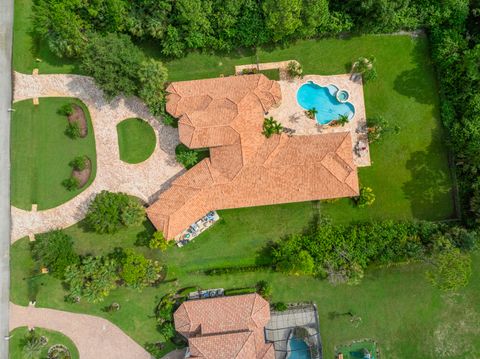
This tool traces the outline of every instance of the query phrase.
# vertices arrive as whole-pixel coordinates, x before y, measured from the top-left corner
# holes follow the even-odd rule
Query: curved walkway
[[[10,303],[10,330],[24,326],[31,327],[40,327],[61,332],[72,340],[77,347],[81,359],[94,359],[98,358],[109,359],[150,359],[151,355],[147,352],[138,344],[116,326],[105,319],[98,317],[55,310],[31,307],[26,307],[20,306]]]
[[[95,84],[93,78],[77,75],[29,75],[14,73],[14,102],[37,97],[76,97],[83,101],[89,109],[95,134],[97,161],[97,170],[96,177],[92,184],[76,197],[58,207],[41,211],[27,211],[11,206],[12,221],[11,240],[13,242],[25,236],[43,232],[57,228],[64,228],[72,225],[84,218],[89,203],[100,190],[122,191],[138,197],[147,202],[152,202],[156,194],[167,186],[170,181],[182,171],[182,167],[175,161],[174,149],[179,142],[177,130],[164,125],[152,116],[142,101],[135,97],[126,98],[118,97],[109,102],[105,99],[102,92]],[[157,138],[157,143],[154,151],[150,158],[140,164],[129,164],[120,160],[117,136],[116,125],[123,120],[132,117],[139,117],[145,120],[154,128]]]

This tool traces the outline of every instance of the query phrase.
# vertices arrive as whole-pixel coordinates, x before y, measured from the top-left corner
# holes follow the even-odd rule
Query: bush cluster
[[[211,268],[203,271],[205,275],[211,276],[214,275],[218,275],[229,274],[249,272],[263,271],[271,267],[268,265],[250,265],[248,266],[237,266],[225,267]]]
[[[328,219],[320,218],[305,233],[293,234],[272,245],[271,251],[275,268],[279,271],[295,275],[313,275],[323,278],[327,278],[332,282],[341,282],[358,283],[363,276],[364,269],[371,263],[387,264],[411,260],[421,260],[454,247],[458,247],[465,251],[474,248],[478,240],[477,233],[466,229],[428,222],[402,222],[388,221],[355,223],[346,226],[332,224]]]
[[[228,289],[224,291],[224,295],[226,296],[230,296],[247,294],[256,293],[256,288],[254,287],[247,287],[245,288],[238,288]]]
[[[89,205],[86,221],[90,227],[94,229],[98,233],[114,233],[123,227],[127,227],[141,224],[145,218],[145,210],[137,198],[131,197],[124,193],[118,193],[101,191]]]

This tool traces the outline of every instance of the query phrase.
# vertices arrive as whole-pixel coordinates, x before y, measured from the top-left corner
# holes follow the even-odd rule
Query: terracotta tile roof
[[[164,232],[166,238],[172,239],[209,211],[221,209],[356,196],[359,192],[357,169],[353,162],[351,135],[347,132],[302,136],[275,135],[267,140],[262,134],[264,112],[281,101],[281,91],[278,82],[268,80],[264,75],[251,75],[172,83],[168,88],[167,110],[175,116],[180,116],[179,131],[181,141],[192,148],[201,147],[210,147],[210,158],[202,161],[173,182],[171,187],[160,195],[158,200],[147,209],[148,216],[156,228]]]
[[[269,303],[257,294],[244,295],[189,301],[183,303],[174,314],[175,327],[178,332],[188,338],[190,351],[193,358],[217,359],[229,359],[233,358],[244,359],[259,358],[274,359],[273,345],[265,342],[264,329],[270,318]]]

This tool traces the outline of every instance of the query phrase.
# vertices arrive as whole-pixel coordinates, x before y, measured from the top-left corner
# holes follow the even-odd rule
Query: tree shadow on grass
[[[410,200],[412,212],[415,218],[423,219],[434,216],[436,212],[438,217],[438,211],[445,207],[446,197],[450,200],[452,195],[452,184],[449,171],[439,168],[437,162],[432,160],[432,155],[439,150],[431,145],[424,151],[417,151],[412,153],[406,163],[406,167],[411,173],[412,179],[403,185],[402,189],[405,194],[406,198]],[[447,161],[446,155],[444,160]]]
[[[394,88],[396,92],[407,97],[412,98],[416,101],[423,104],[435,104],[434,98],[435,98],[437,91],[434,76],[430,73],[429,68],[433,66],[428,55],[428,51],[423,48],[427,46],[424,42],[417,40],[415,46],[412,50],[412,58],[414,66],[412,69],[404,71],[397,76],[394,82]]]

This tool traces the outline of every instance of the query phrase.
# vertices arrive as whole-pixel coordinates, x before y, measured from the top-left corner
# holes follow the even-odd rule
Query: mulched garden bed
[[[87,136],[88,132],[88,128],[86,118],[84,111],[82,107],[76,104],[72,104],[73,113],[69,116],[68,115],[68,119],[69,123],[72,123],[77,122],[79,126],[80,132],[80,137],[83,138]]]
[[[72,171],[72,177],[76,178],[78,180],[79,184],[78,188],[80,188],[84,187],[87,183],[89,179],[91,174],[92,168],[91,162],[89,158],[87,158],[86,162],[86,166],[84,170],[79,171],[74,169]]]

